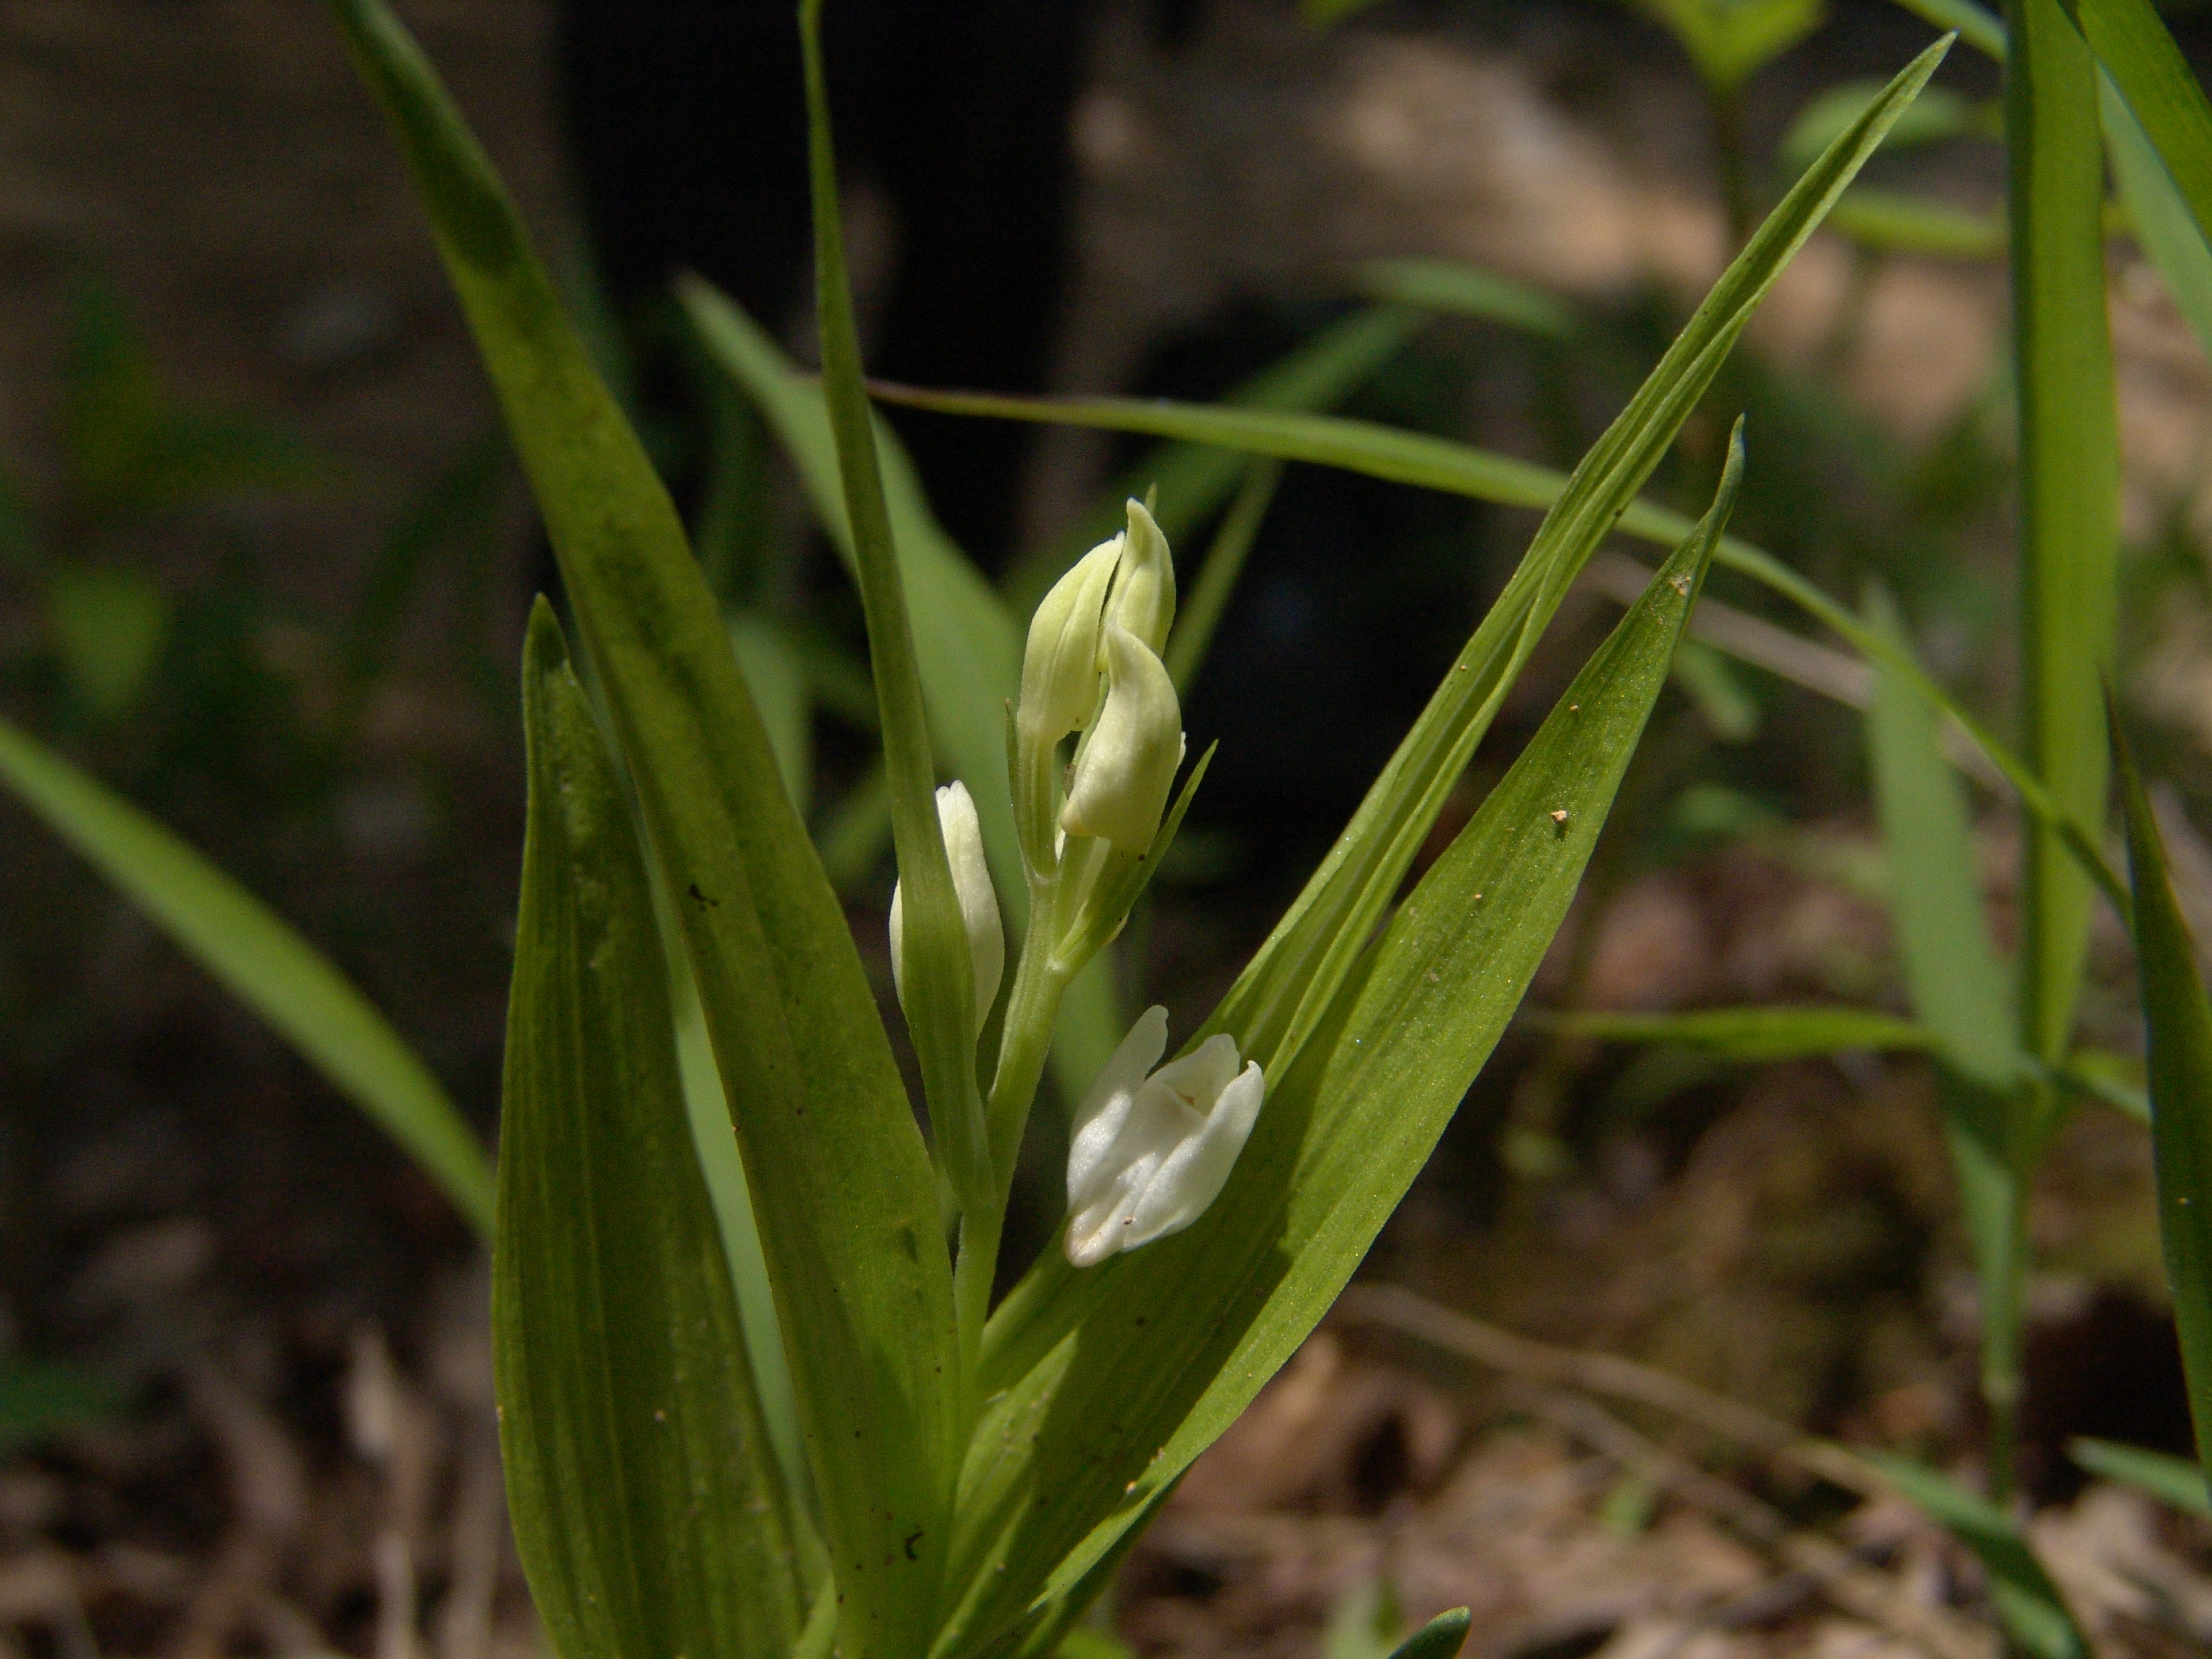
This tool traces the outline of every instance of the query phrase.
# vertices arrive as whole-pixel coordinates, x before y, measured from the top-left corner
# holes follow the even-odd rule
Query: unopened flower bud
[[[1003,973],[1005,949],[1002,925],[985,858],[977,811],[963,783],[957,781],[935,791],[940,827],[967,936],[975,982],[974,1020],[978,1036],[994,1000]],[[905,1000],[902,889],[895,884],[890,908],[889,927],[893,976],[902,1006]]]
[[[1025,732],[1048,747],[1088,722],[1097,704],[1102,613],[1126,538],[1119,534],[1091,550],[1053,586],[1037,607],[1029,628],[1017,714]]]
[[[1060,825],[1066,834],[1104,838],[1125,852],[1143,854],[1155,837],[1185,747],[1179,707],[1173,684],[1161,660],[1145,642],[1118,623],[1109,623],[1103,633],[1109,690],[1102,711],[1077,757]]]
[[[1164,533],[1144,505],[1132,498],[1127,502],[1127,523],[1122,554],[1107,612],[1107,619],[1127,629],[1157,654],[1164,653],[1176,606],[1176,580],[1171,553]]]
[[[1074,1115],[1068,1167],[1069,1218],[1064,1248],[1073,1265],[1085,1267],[1180,1231],[1199,1218],[1218,1195],[1256,1120],[1264,1097],[1265,1078],[1257,1061],[1242,1066],[1235,1038],[1218,1033],[1187,1056],[1153,1071],[1166,1045],[1167,1012],[1157,1006],[1142,1015],[1106,1065]]]

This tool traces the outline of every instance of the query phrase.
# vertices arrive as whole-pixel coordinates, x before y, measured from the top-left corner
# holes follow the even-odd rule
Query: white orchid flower
[[[978,814],[965,785],[957,780],[934,792],[941,830],[967,936],[975,982],[974,1021],[978,1036],[994,1000],[1003,974],[1005,947],[1002,923],[985,859]],[[900,1001],[904,1006],[902,887],[895,885],[890,908],[889,927],[893,975]]]
[[[1167,1010],[1155,1006],[1140,1017],[1109,1060],[1075,1115],[1069,1159],[1066,1255],[1075,1267],[1088,1267],[1178,1231],[1195,1220],[1219,1194],[1251,1130],[1263,1100],[1265,1079],[1258,1061],[1240,1066],[1236,1039],[1216,1034],[1191,1054],[1155,1071],[1167,1042]]]

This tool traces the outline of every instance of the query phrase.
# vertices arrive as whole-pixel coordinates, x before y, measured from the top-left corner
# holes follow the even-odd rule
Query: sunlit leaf
[[[1741,476],[1739,449],[1713,513],[1591,659],[1510,771],[1410,896],[1302,1049],[1277,1031],[1238,1030],[1243,1052],[1269,1068],[1267,1102],[1223,1194],[1188,1231],[1079,1271],[1055,1249],[1011,1295],[994,1322],[982,1388],[994,1395],[964,1471],[956,1582],[976,1585],[975,1601],[956,1613],[951,1631],[975,1639],[1054,1606],[1237,1415],[1319,1320],[1405,1191],[1522,996],[1568,904],[1648,714]]]
[[[671,886],[743,1155],[750,1184],[813,1473],[823,1537],[836,1565],[847,1625],[895,1651],[928,1623],[945,1547],[958,1397],[949,1266],[930,1164],[843,914],[789,802],[713,598],[660,481],[590,362],[501,185],[419,51],[380,0],[330,0],[364,76],[390,115],[536,495],[647,829]]]
[[[620,1654],[729,1654],[739,1659],[784,1659],[799,1628],[799,1587],[779,1477],[756,1395],[714,1209],[694,1151],[663,975],[663,949],[628,804],[544,600],[532,619],[524,673],[531,796],[508,1023],[493,1285],[493,1339],[510,1514],[535,1604],[562,1659]]]

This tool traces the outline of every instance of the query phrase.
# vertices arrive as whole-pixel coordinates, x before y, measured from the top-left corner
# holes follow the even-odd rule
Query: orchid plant
[[[423,58],[380,0],[333,0],[358,63],[393,120],[560,558],[571,614],[538,604],[523,665],[531,797],[510,1013],[495,1249],[495,1340],[511,1510],[526,1571],[556,1649],[564,1655],[1006,1656],[1054,1652],[1184,1471],[1313,1328],[1389,1217],[1512,1013],[1569,904],[1726,522],[1744,463],[1739,432],[1718,494],[1469,823],[1401,899],[1418,849],[1569,586],[1698,404],[1757,302],[1936,68],[1948,42],[1923,52],[1832,145],[1755,234],[1552,507],[1524,558],[1328,856],[1224,998],[1169,1055],[1170,1012],[1148,1009],[1073,1097],[1065,1231],[993,1308],[1010,1182],[1071,988],[1123,927],[1196,790],[1175,686],[1176,568],[1167,538],[1146,505],[1049,587],[1010,660],[1001,607],[892,504],[904,463],[867,404],[846,271],[815,0],[803,5],[823,376],[781,381],[781,415],[836,463],[826,514],[860,589],[884,740],[899,878],[889,919],[894,976],[924,1085],[925,1141],[842,914],[787,795],[721,619],[662,487],[590,362],[501,186]],[[684,1035],[693,1011],[743,1173],[743,1213],[717,1212],[686,1109]],[[1003,744],[967,742],[962,678],[999,701]],[[947,589],[967,595],[967,627],[945,627]],[[996,1021],[1010,917],[1020,939]],[[741,1306],[750,1260],[770,1306]],[[763,1401],[790,1399],[786,1435]]]

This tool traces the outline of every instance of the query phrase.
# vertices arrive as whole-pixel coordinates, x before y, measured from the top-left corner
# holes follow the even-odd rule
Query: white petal
[[[1080,1206],[1073,1205],[1066,1248],[1073,1265],[1088,1266],[1127,1246],[1138,1208],[1163,1170],[1204,1127],[1199,1115],[1172,1091],[1149,1082],[1128,1097],[1115,1137],[1099,1161],[1098,1190]]]
[[[1117,1168],[1105,1161],[1126,1121],[1133,1095],[1165,1049],[1168,1018],[1165,1007],[1155,1006],[1140,1016],[1112,1054],[1078,1108],[1072,1121],[1068,1178],[1070,1212],[1080,1211],[1103,1195]]]
[[[1224,1088],[1202,1129],[1185,1139],[1161,1164],[1140,1194],[1123,1229],[1121,1249],[1132,1249],[1183,1229],[1200,1216],[1220,1193],[1254,1125],[1264,1098],[1264,1074],[1255,1060]]]
[[[1158,1068],[1150,1080],[1170,1088],[1204,1113],[1208,1111],[1239,1072],[1239,1054],[1235,1038],[1226,1033],[1217,1033],[1192,1053]]]

